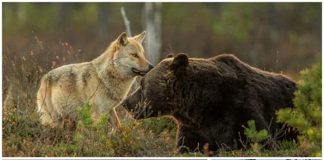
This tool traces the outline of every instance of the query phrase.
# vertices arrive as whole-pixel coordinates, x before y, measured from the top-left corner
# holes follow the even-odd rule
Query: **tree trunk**
[[[145,3],[144,7],[145,27],[147,32],[146,45],[145,44],[146,51],[146,55],[150,62],[155,65],[159,62],[161,54],[160,55],[161,45],[161,23],[162,19],[161,12],[162,4],[160,3],[156,3],[148,2],[150,3]]]

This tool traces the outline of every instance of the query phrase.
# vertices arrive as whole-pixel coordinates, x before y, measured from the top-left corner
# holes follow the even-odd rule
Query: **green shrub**
[[[146,129],[151,130],[154,134],[158,134],[165,131],[170,132],[170,133],[175,135],[176,133],[177,126],[174,120],[168,117],[157,117],[159,118],[154,118],[146,119],[142,120],[143,124],[144,125]]]
[[[81,124],[88,127],[92,125],[93,123],[91,116],[91,106],[88,104],[84,104],[80,109],[79,114],[80,118],[79,123],[81,122]]]
[[[293,108],[282,109],[277,112],[279,122],[283,122],[288,124],[294,127],[298,130],[301,135],[298,137],[298,141],[300,144],[301,149],[309,152],[311,156],[321,156],[321,141],[322,143],[321,135],[322,131],[321,130],[322,122],[321,107],[322,101],[321,103],[322,94],[321,75],[322,71],[321,68],[321,64],[316,64],[310,69],[303,70],[301,73],[302,75],[302,80],[298,82],[297,87],[298,88],[295,93],[295,97],[293,101],[295,107]]]
[[[265,140],[269,137],[268,132],[264,129],[263,129],[259,131],[256,130],[255,121],[253,120],[251,120],[247,122],[248,126],[249,127],[245,128],[244,133],[247,137],[247,138],[251,139],[252,142],[257,143],[261,142]]]
[[[251,148],[253,152],[259,156],[260,156],[260,152],[262,147],[261,146],[259,143],[263,141],[264,141],[269,138],[268,132],[264,129],[263,129],[259,131],[256,130],[255,122],[254,120],[250,120],[247,122],[248,126],[249,127],[245,127],[244,134],[252,143],[251,144]]]

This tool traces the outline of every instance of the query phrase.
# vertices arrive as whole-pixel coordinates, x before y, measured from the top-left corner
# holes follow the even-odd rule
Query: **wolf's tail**
[[[55,127],[57,124],[54,114],[55,110],[54,111],[53,105],[51,99],[52,95],[51,94],[51,82],[50,78],[47,74],[43,76],[40,83],[40,87],[37,93],[37,110],[40,115],[40,120],[43,126],[44,125],[48,125],[52,127]]]

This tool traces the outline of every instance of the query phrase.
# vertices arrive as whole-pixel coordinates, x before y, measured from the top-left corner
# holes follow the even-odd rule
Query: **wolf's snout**
[[[121,102],[121,106],[128,110],[129,111],[130,111],[135,108],[136,104],[138,104],[141,100],[141,89],[140,87],[138,88],[125,99]]]
[[[132,70],[132,72],[138,75],[143,76],[149,71],[147,70],[143,71],[135,68],[130,69]]]
[[[148,68],[147,70],[141,70],[134,68],[132,68],[132,72],[138,75],[143,76],[153,68],[155,67],[151,64],[150,65],[149,63]]]

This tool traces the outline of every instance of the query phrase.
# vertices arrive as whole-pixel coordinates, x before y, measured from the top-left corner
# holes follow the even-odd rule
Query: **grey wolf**
[[[126,33],[121,33],[116,40],[115,39],[100,56],[89,62],[65,65],[52,70],[43,76],[40,83],[40,87],[37,93],[37,101],[38,111],[40,115],[40,120],[43,125],[48,125],[52,127],[56,127],[63,123],[65,118],[67,117],[74,120],[77,118],[77,110],[85,104],[89,104],[91,107],[91,113],[93,121],[98,122],[99,115],[108,114],[112,116],[112,122],[118,124],[119,122],[116,114],[114,108],[126,95],[130,87],[132,82],[136,76],[142,76],[154,67],[149,62],[145,57],[142,43],[145,37],[145,32],[133,37],[127,37]]]

